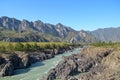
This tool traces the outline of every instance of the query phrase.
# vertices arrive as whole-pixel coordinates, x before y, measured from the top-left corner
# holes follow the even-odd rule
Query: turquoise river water
[[[14,74],[15,72],[15,74],[16,75],[4,77],[0,77],[0,80],[41,80],[41,79],[43,76],[44,75],[51,69],[53,68],[58,64],[61,59],[62,61],[62,56],[70,56],[71,54],[75,54],[79,52],[81,49],[82,48],[78,48],[74,49],[72,52],[68,52],[70,51],[63,53],[65,54],[56,55],[54,58],[46,60],[41,62],[37,62],[37,63],[30,65],[32,66],[26,69],[21,69],[15,70]]]

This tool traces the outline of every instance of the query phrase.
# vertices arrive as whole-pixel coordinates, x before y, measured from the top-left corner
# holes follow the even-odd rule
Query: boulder
[[[15,54],[13,55],[12,56],[12,57],[6,60],[8,61],[6,62],[11,61],[12,65],[13,63],[14,69],[19,69],[20,68],[19,65],[20,61],[21,63],[21,59],[22,58],[18,57],[19,56]]]
[[[5,64],[3,64],[1,68],[2,68],[0,72],[0,76],[9,76],[13,75],[14,71],[14,67],[10,61]]]
[[[58,53],[58,49],[53,49],[53,52],[56,56]]]
[[[22,56],[21,59],[20,63],[19,64],[20,69],[21,68],[25,68],[29,66],[30,66],[31,62],[30,61],[30,56],[27,54],[26,54]]]

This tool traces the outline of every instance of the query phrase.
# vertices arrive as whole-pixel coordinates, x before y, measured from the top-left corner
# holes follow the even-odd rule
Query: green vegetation
[[[40,51],[46,49],[52,49],[57,48],[55,49],[64,48],[70,46],[80,46],[77,44],[73,44],[61,42],[0,42],[0,52],[4,52],[19,51]]]
[[[102,42],[89,44],[96,47],[110,47],[115,49],[120,50],[120,43],[119,42],[115,43],[114,43],[110,41],[108,42]]]

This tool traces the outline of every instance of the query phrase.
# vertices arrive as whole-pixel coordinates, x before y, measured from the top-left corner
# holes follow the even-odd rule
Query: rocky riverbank
[[[111,48],[92,47],[88,47],[84,49],[80,52],[81,53],[70,55],[72,56],[67,57],[63,57],[63,59],[56,67],[52,69],[45,75],[43,80],[119,80],[120,78],[120,69],[119,71],[120,65],[120,57],[119,53],[120,51],[116,51]]]
[[[74,48],[72,47],[65,47],[67,48],[52,49],[47,49],[43,51],[30,52],[28,51],[29,52],[16,51],[9,54],[10,53],[1,53],[0,60],[0,75],[1,77],[6,76],[10,76],[14,74],[14,70],[19,69],[27,68],[28,67],[33,63],[38,62],[36,61],[41,61],[52,58],[56,55],[61,54],[67,51],[70,51]]]

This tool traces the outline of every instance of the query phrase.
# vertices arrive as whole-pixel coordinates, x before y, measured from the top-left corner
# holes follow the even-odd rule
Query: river
[[[55,67],[59,62],[61,59],[62,61],[62,56],[70,56],[71,54],[75,54],[79,52],[81,48],[77,48],[75,49],[71,52],[69,52],[69,51],[64,53],[64,54],[57,55],[53,58],[47,60],[41,61],[43,62],[38,62],[34,64],[31,65],[31,67],[25,69],[21,69],[15,70],[14,74],[15,72],[15,75],[11,76],[4,77],[0,77],[0,80],[41,80],[41,79],[43,76],[44,75],[51,69]]]

